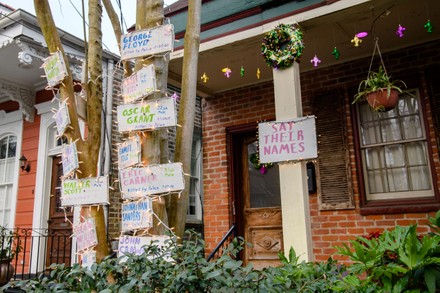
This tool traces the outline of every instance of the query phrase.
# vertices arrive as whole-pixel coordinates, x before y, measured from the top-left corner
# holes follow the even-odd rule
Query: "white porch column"
[[[280,185],[282,212],[284,251],[287,257],[291,246],[302,260],[309,261],[313,261],[313,255],[310,225],[310,219],[306,167],[306,163],[296,163],[280,164]],[[273,70],[275,102],[276,118],[277,121],[287,120],[303,116],[299,72],[299,64],[295,61],[293,66],[289,68],[281,70]]]

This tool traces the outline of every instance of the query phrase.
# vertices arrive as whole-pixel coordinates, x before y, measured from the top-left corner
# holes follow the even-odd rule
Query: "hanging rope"
[[[379,56],[381,63],[381,64],[386,75],[387,75],[387,73],[383,59],[381,53],[378,42],[378,38],[376,36],[375,41],[375,43],[373,52],[368,72],[367,78],[367,80],[370,75],[371,70],[373,63],[376,51],[376,49]]]

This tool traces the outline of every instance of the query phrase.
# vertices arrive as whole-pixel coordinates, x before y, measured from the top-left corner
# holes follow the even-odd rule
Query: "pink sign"
[[[97,239],[95,222],[93,218],[88,218],[77,226],[74,227],[74,233],[76,237],[77,245],[77,251],[81,251],[94,246],[98,243]]]

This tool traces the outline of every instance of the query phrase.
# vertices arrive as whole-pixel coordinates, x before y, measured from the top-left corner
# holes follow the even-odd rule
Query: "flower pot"
[[[14,273],[14,267],[11,263],[11,259],[1,259],[0,262],[0,286],[2,286],[8,283],[12,277]]]
[[[370,106],[376,111],[383,112],[391,110],[395,107],[398,101],[399,93],[397,90],[391,90],[389,98],[388,96],[388,92],[386,88],[384,88],[377,91],[370,93],[366,96],[366,98]]]

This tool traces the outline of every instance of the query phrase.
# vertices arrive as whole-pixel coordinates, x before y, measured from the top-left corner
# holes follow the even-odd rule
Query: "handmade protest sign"
[[[117,108],[118,131],[122,132],[126,131],[143,130],[165,127],[174,126],[177,124],[175,105],[174,99],[170,98],[166,98],[155,101],[145,101],[141,103],[134,104],[120,105]]]
[[[60,82],[67,76],[67,72],[66,65],[65,65],[63,57],[60,51],[57,51],[47,58],[45,60],[42,66],[45,72],[45,73],[48,83],[49,86],[55,86]]]
[[[152,93],[156,90],[156,80],[155,69],[154,65],[147,65],[129,77],[123,79],[122,84],[122,93],[123,99],[125,104],[134,102],[135,101]]]
[[[63,172],[64,176],[68,176],[69,175],[77,169],[79,168],[78,154],[75,142],[70,144],[64,145],[62,154]]]
[[[86,251],[82,254],[81,255],[81,266],[83,267],[87,267],[85,268],[90,269],[94,262],[95,264],[96,262],[96,252],[92,250],[88,251]]]
[[[86,220],[73,228],[77,243],[77,251],[81,251],[94,246],[98,243],[97,239],[95,222],[93,218],[87,218]]]
[[[124,60],[150,55],[171,51],[173,50],[174,36],[174,28],[172,24],[166,24],[155,28],[136,31],[121,36],[121,59]]]
[[[152,227],[153,222],[152,215],[152,203],[151,199],[147,199],[139,201],[124,203],[122,205],[122,226],[121,231],[127,231]]]
[[[123,199],[131,199],[151,195],[175,191],[179,191],[184,189],[184,185],[183,172],[181,163],[171,163],[169,164],[155,165],[142,168],[131,168],[120,170],[119,175],[120,188]]]
[[[141,159],[141,145],[139,135],[134,135],[136,136],[131,137],[122,143],[118,147],[118,168],[123,169],[140,163]]]
[[[70,179],[62,180],[61,189],[61,205],[64,206],[85,205],[98,204],[109,204],[108,183],[108,176],[103,176],[101,177],[92,177],[81,179]]]
[[[259,147],[259,157],[260,163],[268,163],[285,161],[304,160],[317,158],[317,146],[315,124],[315,116],[309,116],[287,121],[276,121],[259,123],[258,127]]]
[[[171,242],[169,236],[162,236],[164,235],[150,237],[136,236],[124,236],[119,237],[118,253],[118,257],[121,258],[121,261],[125,261],[124,256],[128,253],[139,255],[143,254],[145,252],[145,248],[153,245],[158,247],[161,249],[165,249],[170,246]],[[161,257],[163,257],[167,260],[172,261],[169,255],[171,251],[167,250],[169,251],[164,251]],[[148,258],[154,258],[152,255]]]
[[[67,103],[66,102],[62,102],[57,112],[55,113],[54,118],[55,118],[58,135],[59,136],[63,135],[64,132],[67,127],[70,123],[70,118],[67,107]]]

